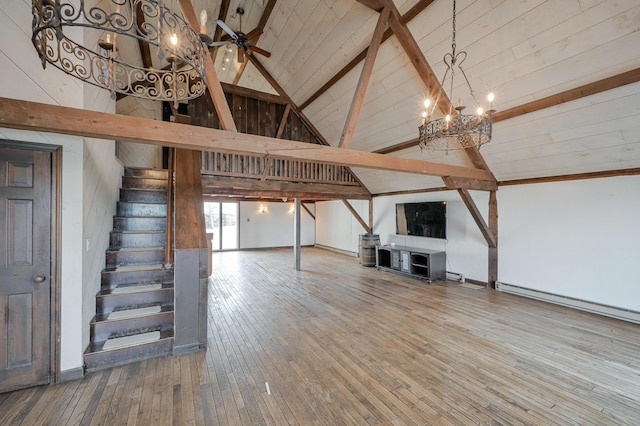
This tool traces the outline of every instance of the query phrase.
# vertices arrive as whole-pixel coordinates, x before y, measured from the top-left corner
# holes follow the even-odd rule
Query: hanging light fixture
[[[473,147],[479,147],[491,140],[492,132],[492,119],[494,94],[489,92],[487,108],[483,108],[478,100],[464,71],[462,65],[467,56],[466,51],[456,52],[456,1],[453,0],[452,39],[452,52],[445,55],[443,60],[447,68],[441,82],[437,98],[432,104],[428,98],[424,104],[425,109],[422,115],[422,123],[419,127],[419,148],[423,149],[448,151],[449,150]],[[464,107],[459,97],[457,106],[453,106],[453,91],[456,68],[461,72],[470,94],[476,105],[476,112],[473,116],[463,114]],[[432,119],[433,112],[439,103],[441,95],[448,81],[450,105],[445,117]]]
[[[115,99],[117,93],[153,100],[178,102],[198,97],[205,92],[205,51],[200,37],[180,16],[165,6],[163,0],[106,0],[104,8],[86,5],[84,0],[32,0],[32,42],[42,62],[43,69],[49,63],[84,82],[109,90]],[[151,52],[157,52],[159,67],[141,67],[125,62],[120,55],[118,49],[128,38],[137,46],[139,42],[148,43]],[[98,40],[95,46],[83,45],[82,40]],[[94,37],[83,29],[98,30]]]

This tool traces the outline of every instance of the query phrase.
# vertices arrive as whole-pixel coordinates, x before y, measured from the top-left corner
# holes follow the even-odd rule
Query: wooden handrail
[[[167,203],[166,226],[165,255],[165,266],[172,265],[173,263],[173,227],[174,229],[173,220],[173,204],[174,184],[175,162],[175,148],[169,148],[167,182]]]

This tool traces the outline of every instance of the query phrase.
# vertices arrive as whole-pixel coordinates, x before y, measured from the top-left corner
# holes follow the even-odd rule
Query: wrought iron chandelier
[[[107,7],[87,6],[85,0],[32,0],[32,42],[40,57],[43,68],[49,63],[84,82],[109,90],[115,99],[116,93],[154,100],[178,102],[198,97],[205,92],[205,51],[199,35],[178,15],[165,6],[163,0],[106,0]],[[124,61],[119,54],[118,47],[128,39],[137,42],[149,43],[150,53],[157,53],[159,67],[140,67]],[[95,46],[84,45],[76,40],[98,40]],[[94,30],[98,33],[83,31],[87,29]]]
[[[443,60],[446,66],[446,71],[441,82],[437,98],[433,104],[428,98],[424,104],[425,109],[422,115],[422,123],[419,127],[419,148],[423,149],[447,151],[460,148],[478,147],[490,141],[492,134],[492,114],[496,111],[492,110],[494,97],[493,93],[488,94],[488,108],[483,108],[478,100],[464,71],[462,65],[467,56],[466,51],[456,52],[456,1],[453,0],[452,39],[452,51],[444,56]],[[453,106],[452,99],[456,67],[462,75],[477,109],[475,115],[466,115],[462,113],[465,108],[459,98],[457,106]],[[447,81],[449,88],[449,110],[444,117],[432,119],[432,115],[439,102]]]

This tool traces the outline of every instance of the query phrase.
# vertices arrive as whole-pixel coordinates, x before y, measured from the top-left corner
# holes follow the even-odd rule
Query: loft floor
[[[359,266],[357,259],[319,249],[302,249],[302,272],[293,270],[293,252],[286,249],[214,253],[214,271],[209,293],[209,349],[185,356],[159,358],[93,373],[78,381],[0,394],[0,424],[227,424],[232,425],[333,424],[637,424],[640,402],[640,326],[485,289],[469,289],[452,282],[434,284]]]

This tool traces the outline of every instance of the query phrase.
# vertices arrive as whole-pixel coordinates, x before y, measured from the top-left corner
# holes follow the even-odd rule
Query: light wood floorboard
[[[452,282],[429,283],[359,265],[355,258],[308,247],[302,253],[302,271],[293,270],[293,251],[286,249],[215,253],[209,296],[209,337],[207,350],[185,356],[157,358],[89,374],[81,380],[0,394],[0,425],[106,425],[183,425],[315,425],[380,424],[410,425],[523,424],[638,425],[640,421],[640,325],[633,324],[485,289],[473,290]]]

